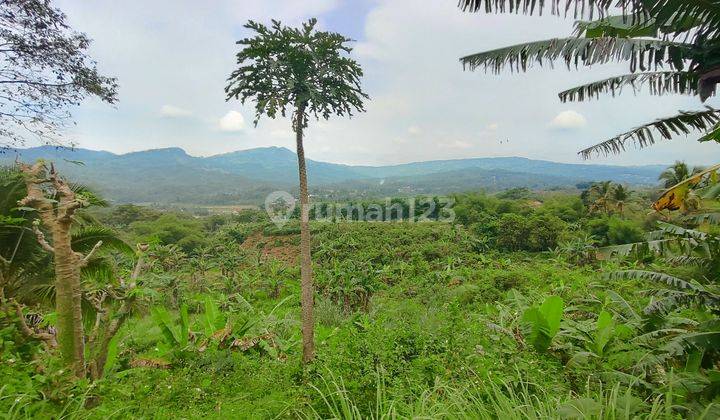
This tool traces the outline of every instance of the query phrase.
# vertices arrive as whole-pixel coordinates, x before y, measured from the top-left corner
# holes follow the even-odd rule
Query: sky
[[[463,71],[458,59],[468,54],[534,40],[570,35],[574,21],[553,16],[537,17],[462,13],[454,0],[299,0],[124,0],[55,0],[76,30],[87,33],[94,41],[89,51],[103,74],[117,77],[120,87],[118,105],[111,106],[90,98],[74,111],[75,125],[66,135],[80,147],[121,153],[167,147],[181,147],[193,156],[205,156],[258,147],[281,146],[294,150],[294,139],[289,119],[262,119],[255,128],[252,104],[225,101],[224,87],[228,76],[236,66],[237,40],[249,34],[243,26],[249,19],[267,23],[274,18],[293,26],[316,16],[322,29],[336,31],[354,39],[352,56],[364,67],[363,89],[370,95],[365,112],[350,119],[337,117],[327,121],[311,121],[305,141],[306,155],[309,159],[348,164],[393,164],[427,160],[501,156],[515,156],[581,164],[577,151],[644,123],[685,110],[700,110],[703,105],[695,97],[635,95],[628,91],[616,99],[610,96],[584,103],[560,103],[556,93],[576,85],[627,72],[627,65],[613,64],[570,72],[559,63],[554,69],[536,67],[525,73],[500,75]],[[593,159],[590,163],[629,165],[667,163],[677,160],[706,165],[720,161],[720,145],[697,143],[694,137],[681,137],[641,150],[631,149],[621,155]],[[707,105],[720,106],[718,98],[711,98]]]

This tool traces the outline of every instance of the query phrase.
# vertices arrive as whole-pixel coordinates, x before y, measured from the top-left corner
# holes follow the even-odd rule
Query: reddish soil
[[[263,260],[274,259],[282,261],[289,264],[297,264],[299,260],[299,245],[296,245],[297,239],[297,235],[281,236],[264,236],[260,231],[254,233],[245,240],[240,247],[245,250],[252,252],[256,252],[260,251]]]

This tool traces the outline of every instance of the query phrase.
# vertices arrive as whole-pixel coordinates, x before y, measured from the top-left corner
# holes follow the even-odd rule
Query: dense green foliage
[[[264,213],[248,210],[236,214],[195,217],[124,205],[94,213],[100,221],[117,226],[127,242],[150,242],[148,269],[139,277],[142,293],[137,309],[112,344],[106,377],[91,383],[70,381],[39,343],[19,333],[13,313],[3,313],[0,332],[4,383],[0,396],[0,407],[11,416],[135,417],[214,416],[223,417],[326,417],[355,418],[373,415],[491,418],[501,412],[508,417],[641,416],[656,418],[716,416],[717,360],[713,331],[717,254],[710,255],[710,264],[691,264],[679,248],[644,247],[641,241],[659,226],[683,240],[709,240],[708,233],[664,227],[646,216],[644,193],[632,193],[622,214],[591,211],[577,195],[515,190],[496,195],[473,193],[454,196],[455,223],[399,221],[390,222],[318,221],[312,222],[316,283],[317,361],[307,370],[300,369],[298,229],[295,219],[281,228],[269,223]],[[678,219],[673,222],[712,233],[713,215],[698,219]],[[607,262],[597,244],[628,244],[610,252],[621,258]],[[117,275],[123,276],[131,267],[118,255]],[[40,302],[43,323],[52,324],[53,317]],[[653,276],[639,272],[662,272],[671,277]],[[680,284],[667,278],[691,279]]]
[[[195,157],[178,148],[151,150],[118,155],[107,152],[82,149],[56,149],[49,146],[19,150],[21,159],[26,162],[42,159],[54,161],[61,172],[72,179],[81,179],[115,203],[157,203],[182,207],[189,205],[235,205],[239,203],[260,204],[270,192],[281,190],[296,192],[297,154],[287,149],[278,147],[256,148],[208,157]],[[568,164],[519,158],[480,158],[422,162],[389,166],[355,166],[308,160],[307,165],[311,193],[316,197],[335,199],[412,196],[416,194],[445,194],[481,188],[493,192],[515,187],[529,187],[533,189],[572,188],[580,182],[597,179],[607,179],[632,185],[653,185],[664,168],[659,165],[628,167],[588,164],[584,165]],[[13,152],[0,156],[0,164],[11,164],[15,159]]]

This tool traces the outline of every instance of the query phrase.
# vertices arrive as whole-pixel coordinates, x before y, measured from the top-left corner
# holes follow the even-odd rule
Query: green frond
[[[100,195],[85,185],[76,183],[74,183],[69,186],[75,194],[80,198],[86,200],[89,206],[105,207],[109,207],[109,202]]]
[[[607,37],[597,38],[573,38],[561,38],[525,43],[466,56],[460,59],[464,68],[473,71],[481,67],[486,71],[498,73],[509,67],[511,71],[526,71],[532,63],[553,65],[557,60],[562,60],[568,68],[615,62],[630,62],[630,69],[633,73],[638,68],[643,71],[651,69],[655,70],[667,65],[675,70],[681,70],[683,60],[689,56],[691,46],[687,44],[663,40]]]
[[[118,236],[116,232],[109,228],[101,226],[88,226],[80,229],[72,233],[72,247],[75,251],[84,253],[89,252],[99,241],[103,242],[100,250],[111,249],[130,255],[134,253],[133,248],[126,243]]]
[[[458,6],[462,10],[467,12],[504,13],[521,13],[527,15],[531,15],[535,14],[542,15],[544,9],[549,7],[552,14],[557,15],[565,15],[572,14],[576,17],[587,15],[589,16],[598,15],[603,16],[618,0],[460,0]]]
[[[658,120],[654,122],[637,127],[632,130],[600,143],[582,150],[578,153],[586,160],[593,155],[604,155],[617,154],[625,150],[627,142],[631,142],[641,149],[656,143],[659,139],[670,140],[676,135],[686,135],[694,131],[706,131],[720,122],[720,110],[707,107],[706,111],[688,112],[681,111],[679,115]]]
[[[576,21],[574,31],[576,36],[590,38],[611,36],[609,37],[657,37],[659,33],[659,29],[654,19],[646,17],[635,18],[627,15],[616,15],[614,16],[607,16],[596,20],[588,21]]]
[[[683,252],[691,252],[697,245],[696,241],[685,238],[677,238],[655,239],[651,239],[646,241],[627,244],[602,247],[597,249],[598,254],[606,258],[610,258],[617,257],[621,258],[633,256],[637,258],[652,254],[663,256],[674,256],[678,251]]]
[[[88,265],[82,268],[81,273],[82,277],[85,282],[90,282],[96,284],[111,284],[115,278],[115,270],[111,262],[106,258],[95,258],[88,263]]]
[[[607,293],[611,300],[616,303],[619,307],[618,311],[624,319],[629,321],[640,322],[641,318],[635,311],[633,307],[618,293],[612,290],[608,290]]]
[[[712,185],[703,191],[702,198],[707,200],[716,199],[720,198],[720,183],[715,183],[717,184]]]
[[[720,213],[706,213],[702,214],[689,216],[688,215],[687,220],[699,224],[707,223],[713,225],[720,225]]]
[[[458,8],[467,12],[504,13],[512,13],[530,15],[542,15],[543,11],[549,8],[551,13],[555,15],[593,18],[594,16],[605,18],[610,11],[618,10],[634,25],[642,27],[648,26],[648,17],[652,17],[653,25],[667,33],[679,35],[692,29],[696,37],[707,38],[716,37],[720,31],[720,4],[716,1],[698,0],[536,0],[459,0]]]
[[[713,141],[720,143],[720,123],[719,123],[708,133],[699,139],[700,142]]]
[[[665,71],[659,72],[629,74],[613,77],[572,88],[559,93],[559,97],[562,102],[578,102],[600,97],[600,94],[610,94],[614,97],[622,92],[624,87],[630,86],[634,93],[638,93],[643,86],[647,86],[650,95],[680,94],[697,95],[697,87],[698,79],[697,75],[689,72],[681,72]]]
[[[627,280],[631,279],[636,280],[646,280],[658,283],[662,283],[667,285],[676,289],[696,291],[699,292],[704,290],[689,282],[673,276],[664,273],[641,270],[624,270],[610,273],[607,277],[612,280]]]
[[[659,299],[651,301],[644,309],[643,311],[646,315],[667,314],[675,310],[689,305],[699,300],[698,296],[694,294],[685,292],[672,291],[665,296]]]
[[[658,24],[671,26],[675,23],[682,25],[677,31],[683,30],[683,26],[691,26],[697,38],[712,38],[717,37],[720,33],[720,2],[716,1],[702,0],[655,0],[650,2],[644,1],[649,4],[647,10],[650,15],[655,17]],[[621,0],[624,1],[639,1],[637,0]]]
[[[694,266],[702,268],[708,267],[710,265],[710,261],[706,258],[694,256],[681,255],[683,256],[678,256],[669,258],[665,261],[674,266]]]
[[[711,349],[715,350],[720,349],[720,331],[711,331],[707,332],[692,333],[682,336],[685,341],[693,344],[704,349]]]
[[[661,221],[658,221],[657,223],[659,230],[665,234],[667,234],[679,237],[688,238],[694,239],[700,241],[704,241],[708,236],[706,233],[691,229],[687,229],[673,224]]]
[[[631,339],[631,343],[641,346],[648,347],[653,347],[657,344],[657,340],[662,337],[672,336],[676,336],[687,332],[687,329],[669,328],[665,328],[651,331],[637,336]]]

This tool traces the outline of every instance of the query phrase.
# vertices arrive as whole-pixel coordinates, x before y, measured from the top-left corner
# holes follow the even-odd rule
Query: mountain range
[[[157,203],[236,204],[261,202],[269,192],[277,190],[294,191],[297,187],[297,155],[283,147],[258,148],[205,157],[193,157],[180,148],[167,148],[121,154],[83,149],[72,149],[43,146],[8,152],[0,156],[0,163],[9,164],[17,158],[25,162],[33,162],[40,158],[54,162],[60,171],[69,178],[96,189],[114,202]],[[572,187],[579,183],[607,180],[634,185],[657,186],[657,178],[665,165],[621,166],[561,163],[515,157],[442,160],[383,166],[355,166],[307,160],[309,182],[315,195],[340,198],[398,195],[435,194],[484,189],[490,191],[519,187],[542,189]]]

